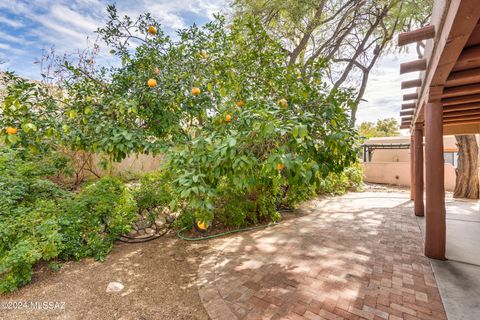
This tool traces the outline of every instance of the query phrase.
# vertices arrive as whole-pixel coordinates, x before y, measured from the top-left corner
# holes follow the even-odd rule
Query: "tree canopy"
[[[365,92],[370,72],[384,53],[394,48],[392,41],[394,35],[399,32],[411,30],[428,22],[431,12],[433,0],[381,0],[324,0],[318,1],[308,0],[304,1],[290,0],[281,1],[273,0],[235,0],[237,15],[252,14],[260,19],[271,37],[278,40],[289,57],[289,64],[299,64],[303,74],[311,76],[310,68],[320,63],[330,65],[329,82],[334,90],[342,86],[354,86],[358,87],[356,98],[351,110],[351,126],[355,124],[357,107]]]
[[[400,134],[399,129],[399,124],[395,118],[388,118],[384,119],[379,119],[376,123],[370,122],[363,122],[359,125],[357,129],[360,136],[367,138],[378,137],[386,137],[397,136]]]

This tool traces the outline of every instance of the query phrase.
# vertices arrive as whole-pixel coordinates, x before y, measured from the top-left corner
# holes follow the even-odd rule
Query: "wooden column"
[[[414,136],[415,135],[411,134],[410,139],[410,200],[414,200],[414,164],[415,166],[414,157]]]
[[[425,210],[426,214],[425,227],[425,255],[430,258],[442,260],[445,260],[446,234],[446,216],[445,201],[444,178],[443,134],[443,128],[442,121],[443,109],[440,101],[435,101],[426,103],[425,114],[425,136],[426,172],[426,203]]]
[[[423,171],[424,167],[423,144],[423,131],[421,125],[416,124],[414,131],[414,187],[414,212],[416,216],[424,216],[424,176]]]

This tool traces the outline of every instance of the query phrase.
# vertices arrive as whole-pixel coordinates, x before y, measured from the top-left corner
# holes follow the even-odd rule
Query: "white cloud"
[[[62,5],[56,5],[51,8],[49,15],[54,21],[58,21],[71,26],[78,32],[80,32],[79,28],[86,33],[90,33],[96,30],[102,23],[102,21],[96,20],[89,16],[75,12],[67,7]]]
[[[4,43],[0,43],[0,51],[5,51],[4,53],[7,57],[10,55],[23,55],[27,53],[26,51],[21,49],[15,48],[8,44]]]
[[[413,52],[403,53],[394,53],[386,54],[371,72],[364,97],[366,101],[360,103],[357,115],[357,124],[367,121],[375,122],[379,119],[390,118],[394,118],[400,122],[400,118],[399,114],[403,98],[403,94],[413,92],[413,89],[405,90],[401,90],[400,86],[402,81],[411,79],[418,78],[418,73],[413,73],[405,75],[399,75],[400,63],[417,59],[417,55]]]
[[[4,16],[0,16],[0,23],[3,24],[7,25],[14,28],[18,28],[22,27],[22,23],[21,22],[10,19]]]

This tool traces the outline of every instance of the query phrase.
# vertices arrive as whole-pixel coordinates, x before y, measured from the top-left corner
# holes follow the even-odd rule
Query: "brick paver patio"
[[[382,319],[446,319],[441,300],[429,261],[422,253],[422,238],[406,193],[367,192],[349,194],[345,196],[314,201],[305,205],[301,210],[309,210],[310,214],[261,231],[246,233],[212,242],[214,250],[205,257],[199,269],[198,286],[201,299],[207,311],[212,319]]]

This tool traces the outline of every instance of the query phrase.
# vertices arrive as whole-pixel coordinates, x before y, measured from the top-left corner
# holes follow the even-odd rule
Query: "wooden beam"
[[[428,95],[425,89],[436,86],[443,86],[469,38],[476,26],[480,17],[480,6],[476,0],[467,0],[457,1],[435,1],[431,24],[442,27],[437,30],[437,34],[434,42],[427,42],[424,56],[428,58],[428,69],[422,79],[423,81],[417,104],[419,120],[425,113],[423,109],[428,102]],[[451,97],[451,95],[441,97]]]
[[[418,42],[423,40],[430,39],[435,37],[435,26],[433,25],[427,25],[427,26],[411,31],[399,34],[398,39],[398,46],[403,46],[412,43]]]
[[[411,116],[404,116],[403,118],[402,116],[402,121],[410,121],[414,118]]]
[[[480,123],[480,119],[469,119],[471,120],[466,120],[451,122],[445,123],[442,125],[447,126],[461,125],[470,124],[478,124]]]
[[[428,95],[428,102],[440,101],[441,100],[444,89],[444,87],[442,86],[433,86],[429,88],[427,93]]]
[[[447,10],[447,15],[444,21],[443,30],[448,30],[448,35],[441,35],[437,44],[436,52],[439,54],[437,62],[435,66],[432,70],[434,72],[431,83],[425,82],[430,86],[444,85],[468,40],[476,26],[480,17],[480,7],[477,0],[465,0],[463,1],[451,1]]]
[[[412,94],[407,94],[403,95],[403,100],[405,101],[418,99],[418,93],[410,93]]]
[[[459,105],[464,104],[472,103],[476,102],[480,102],[480,94],[476,94],[474,95],[462,96],[458,97],[448,98],[442,99],[442,103],[444,107],[447,106]]]
[[[403,81],[401,84],[401,89],[406,89],[411,88],[420,87],[422,83],[422,80],[420,79],[413,79],[415,80]]]
[[[447,112],[443,114],[444,119],[449,118],[457,117],[462,116],[480,116],[480,109],[473,109],[471,110],[461,110],[457,111]]]
[[[402,111],[400,112],[400,116],[410,116],[414,114],[414,110],[409,110],[407,111]]]
[[[444,114],[445,113],[450,112],[467,110],[480,109],[480,103],[471,103],[469,104],[459,105],[451,106],[447,106],[443,107]]]
[[[462,96],[466,95],[479,94],[480,94],[480,84],[473,84],[471,85],[467,85],[458,87],[446,88],[444,90],[442,96],[442,98],[446,98]]]
[[[405,125],[401,125],[400,128],[401,129],[409,129],[410,127],[409,123],[408,126],[406,123]]]
[[[449,124],[444,124],[444,135],[457,135],[472,134],[476,134],[480,133],[480,123],[474,123],[476,122],[472,123],[459,124],[455,124],[447,123]]]
[[[476,120],[480,120],[480,115],[476,116],[472,116],[474,115],[470,116],[461,116],[449,118],[445,118],[443,119],[444,123],[456,122],[461,121]]]
[[[403,63],[400,66],[400,74],[404,74],[406,73],[418,71],[422,71],[426,70],[427,64],[427,60],[425,59],[420,59],[412,61]]]
[[[476,68],[480,67],[480,47],[479,45],[468,48],[464,48],[453,68],[452,71],[459,71]]]
[[[445,87],[454,87],[472,84],[480,82],[480,68],[474,68],[476,69],[472,69],[461,71],[451,73],[447,79],[446,84],[445,82]]]
[[[465,46],[465,47],[469,47],[474,46],[480,44],[480,24],[477,24],[471,34]]]
[[[416,105],[414,104],[416,103],[409,103],[405,104],[402,104],[401,109],[402,110],[414,109]]]

